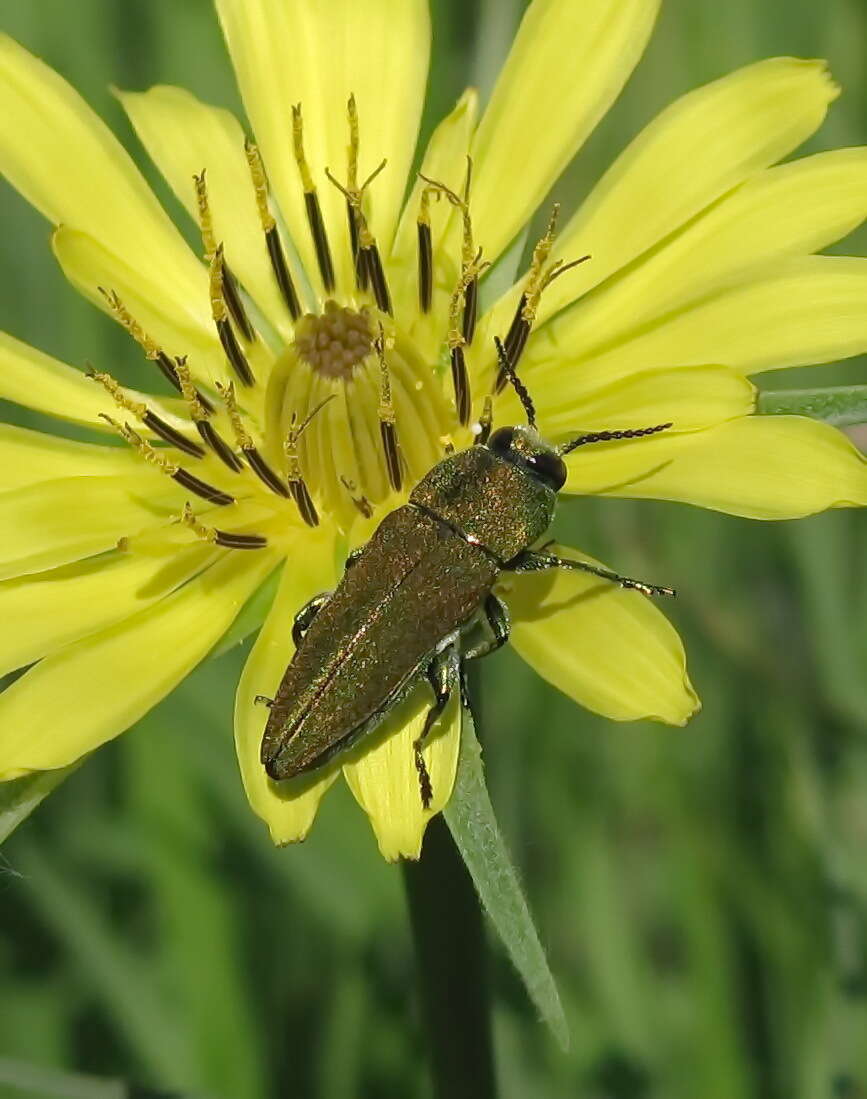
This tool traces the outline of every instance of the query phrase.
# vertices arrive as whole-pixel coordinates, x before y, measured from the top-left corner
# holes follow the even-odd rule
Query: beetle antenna
[[[595,443],[638,438],[652,435],[671,428],[673,423],[670,422],[645,428],[608,431],[602,431],[586,434],[558,447],[557,452],[561,457],[581,446]]]
[[[515,390],[527,417],[528,425],[532,428],[536,428],[536,414],[534,405],[527,389],[518,377],[501,340],[496,336],[494,337],[500,369]]]

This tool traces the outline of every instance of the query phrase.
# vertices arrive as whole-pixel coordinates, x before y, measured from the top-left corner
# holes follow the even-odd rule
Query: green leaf
[[[208,658],[215,658],[221,656],[240,643],[261,627],[274,600],[282,569],[277,567],[250,597],[240,611],[232,625],[210,652]]]
[[[2,1057],[0,1063],[0,1094],[9,1099],[17,1095],[24,1099],[128,1099],[129,1093],[126,1086],[120,1082],[75,1074]]]
[[[9,836],[56,787],[79,766],[80,760],[68,767],[56,770],[40,772],[0,784],[0,843],[4,842]]]
[[[569,1046],[569,1032],[558,991],[514,868],[497,823],[484,780],[481,747],[476,737],[472,716],[465,708],[459,762],[455,788],[444,813],[450,831],[474,882],[484,909],[491,920],[522,980],[532,1001],[564,1050]]]
[[[854,385],[809,389],[798,389],[760,392],[757,404],[757,413],[767,415],[802,415],[821,420],[838,427],[867,423],[867,385]]]

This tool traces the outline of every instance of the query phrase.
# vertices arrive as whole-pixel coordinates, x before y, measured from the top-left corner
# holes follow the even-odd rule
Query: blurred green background
[[[867,582],[867,533],[862,517],[839,512],[795,524],[763,525],[665,504],[589,500],[563,507],[557,534],[618,567],[677,585],[683,596],[670,611],[682,631],[705,711],[684,731],[594,719],[551,691],[508,650],[487,662],[483,674],[482,720],[492,798],[517,861],[564,999],[574,1044],[564,1055],[537,1021],[498,944],[490,944],[498,1067],[505,1099],[810,1099],[867,1097]],[[370,830],[342,785],[329,797],[306,845],[275,851],[243,799],[231,739],[232,692],[245,652],[238,650],[201,668],[166,703],[77,772],[5,846],[0,861],[0,1079],[29,1062],[30,1090],[0,1083],[0,1096],[121,1096],[71,1073],[138,1082],[144,1095],[179,1092],[218,1098],[428,1096],[424,1040],[413,995],[413,963],[399,870],[380,861]],[[863,0],[668,0],[652,45],[624,95],[557,190],[568,209],[580,200],[611,158],[657,109],[695,85],[769,54],[827,56],[845,93],[812,147],[858,144],[867,135],[867,3]],[[211,102],[237,107],[236,94],[209,0],[0,0],[0,25],[60,69],[140,155],[108,87],[180,82]],[[47,225],[6,186],[0,193],[0,325],[65,360],[134,373],[141,366],[122,333],[68,289],[49,253]],[[436,37],[426,132],[468,81],[489,89],[523,6],[515,0],[433,0]],[[860,363],[776,376],[773,386],[864,380]],[[864,235],[839,250],[865,252]]]

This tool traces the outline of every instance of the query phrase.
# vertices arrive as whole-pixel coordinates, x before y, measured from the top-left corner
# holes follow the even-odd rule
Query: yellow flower
[[[786,518],[867,501],[865,462],[840,432],[803,418],[754,418],[753,372],[843,358],[867,347],[867,265],[863,259],[811,255],[844,236],[867,215],[867,150],[845,149],[774,166],[816,131],[837,91],[820,63],[782,58],[752,65],[674,102],[625,150],[558,235],[545,234],[529,270],[472,323],[477,283],[485,300],[484,266],[501,258],[621,89],[645,46],[658,10],[653,0],[534,0],[486,109],[469,90],[435,130],[404,202],[427,78],[430,30],[425,0],[216,0],[256,146],[235,118],[174,87],[118,95],[146,149],[202,231],[204,264],[192,254],[114,137],[62,79],[8,38],[0,40],[0,164],[14,185],[54,224],[53,252],[74,286],[119,321],[176,388],[176,396],[159,398],[121,389],[108,374],[85,375],[5,335],[0,343],[0,397],[95,430],[122,432],[130,447],[78,443],[5,425],[0,433],[0,672],[34,664],[0,698],[0,774],[5,778],[68,765],[135,722],[208,654],[267,575],[284,564],[277,595],[239,682],[235,721],[240,768],[250,801],[278,843],[303,838],[340,764],[387,857],[417,856],[426,819],[445,804],[454,782],[460,719],[454,704],[425,753],[436,797],[429,812],[421,807],[411,748],[429,701],[421,689],[370,742],[304,782],[271,783],[258,760],[265,715],[254,696],[272,694],[292,654],[292,617],[311,596],[336,585],[345,557],[451,444],[464,448],[498,378],[493,336],[505,337],[549,438],[673,422],[673,429],[650,438],[582,448],[570,455],[567,492],[677,500],[755,518]],[[583,705],[619,721],[647,717],[682,725],[697,708],[677,634],[649,600],[579,573],[509,577],[514,646],[542,675]],[[507,387],[493,401],[496,424],[523,420],[515,394]]]

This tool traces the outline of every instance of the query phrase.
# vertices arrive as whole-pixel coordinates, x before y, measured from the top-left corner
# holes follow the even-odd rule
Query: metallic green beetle
[[[545,443],[536,429],[534,407],[525,387],[510,369],[498,341],[500,360],[525,409],[529,425],[499,428],[489,438],[484,430],[473,447],[444,458],[413,488],[408,503],[386,516],[365,546],[352,554],[336,591],[314,597],[297,615],[293,630],[296,650],[273,699],[261,698],[270,708],[260,756],[270,778],[281,781],[317,768],[375,728],[410,689],[426,676],[435,698],[414,748],[422,801],[428,807],[433,791],[420,748],[455,690],[463,688],[464,663],[494,651],[509,639],[509,612],[492,589],[500,573],[560,568],[584,570],[647,595],[673,595],[674,591],[530,548],[545,534],[553,519],[556,497],[568,476],[562,456],[584,444],[651,435],[672,425],[585,434],[558,448]]]

